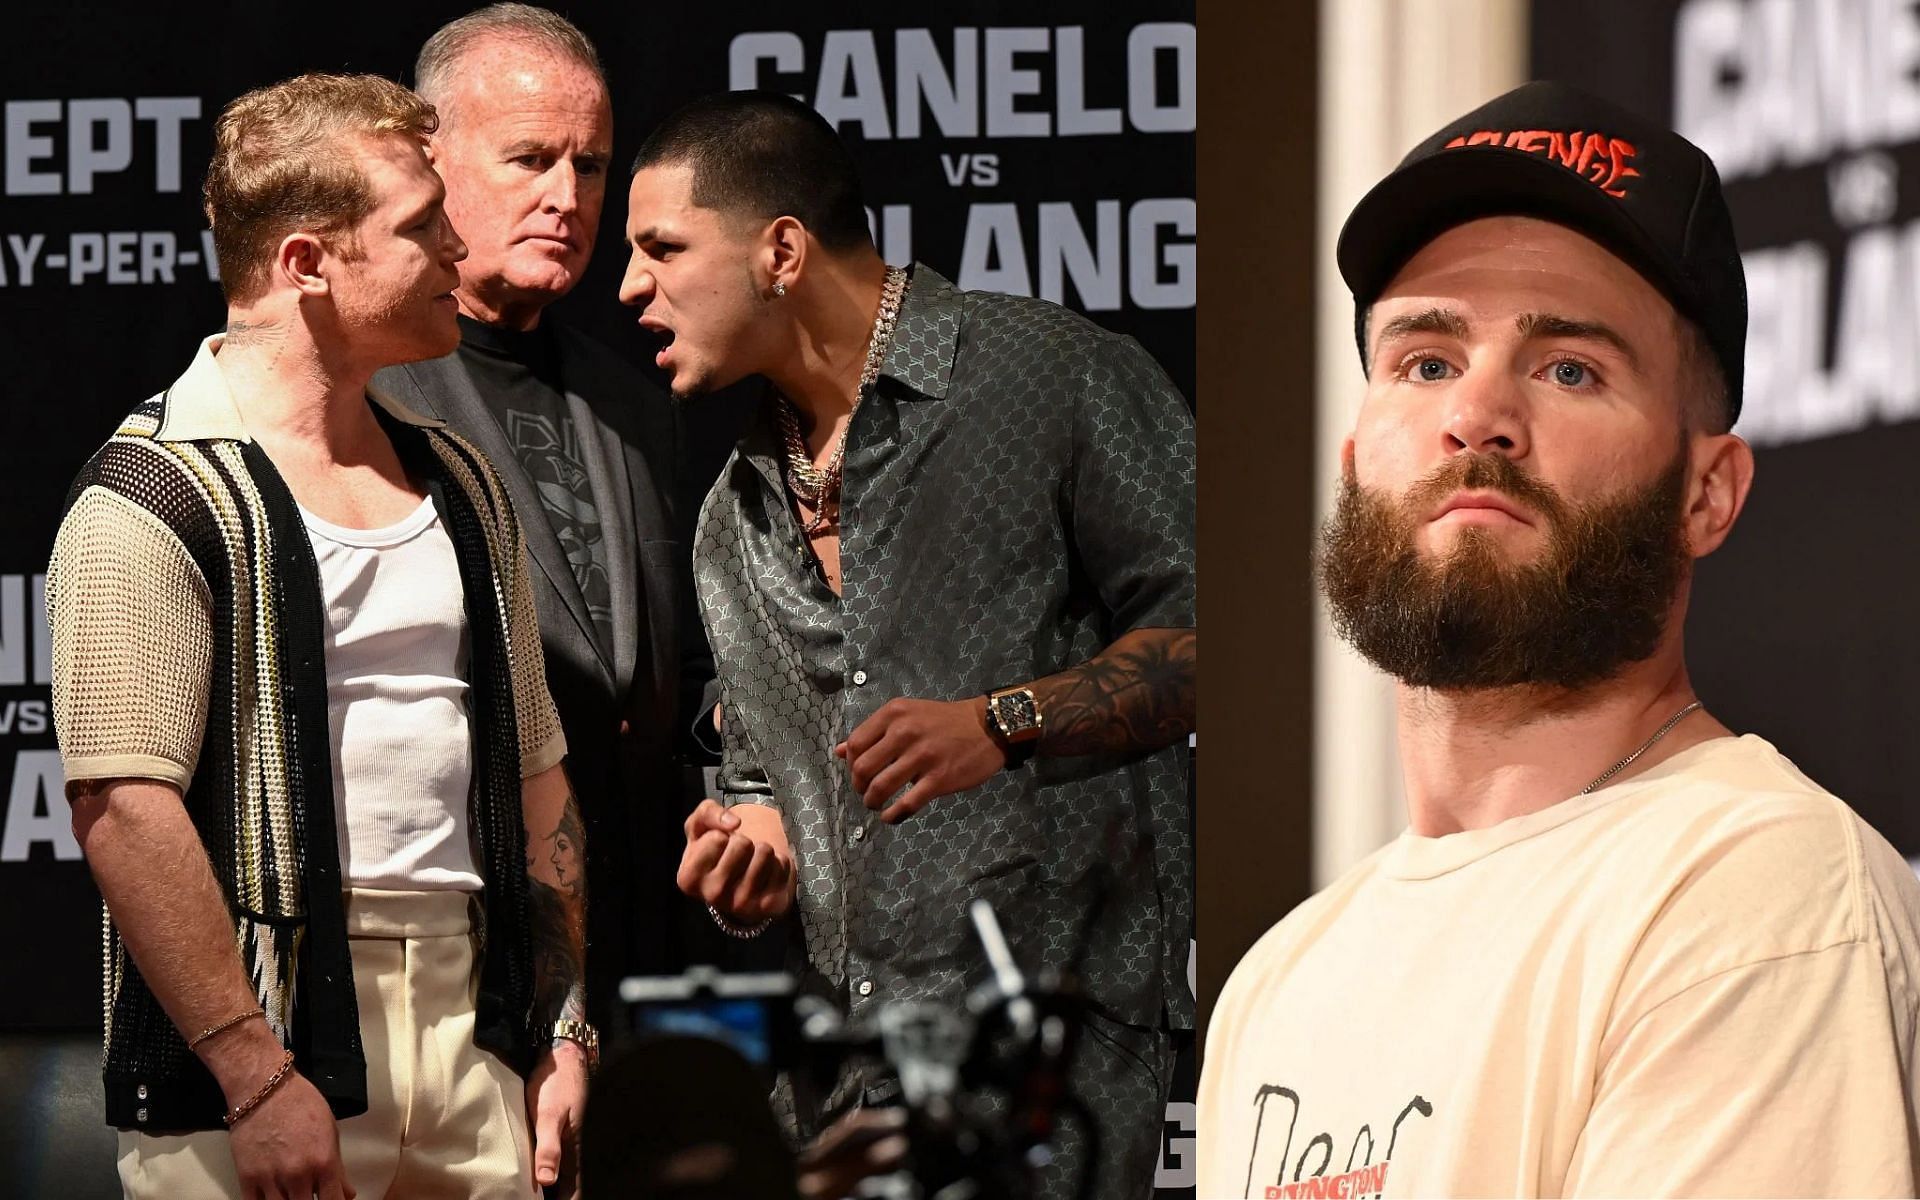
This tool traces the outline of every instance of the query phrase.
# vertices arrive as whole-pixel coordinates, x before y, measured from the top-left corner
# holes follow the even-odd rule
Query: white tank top
[[[472,766],[467,675],[469,651],[463,593],[453,546],[429,497],[406,519],[385,529],[346,529],[300,510],[319,566],[326,615],[325,657],[335,813],[343,886],[399,890],[479,890],[482,885],[468,814]]]

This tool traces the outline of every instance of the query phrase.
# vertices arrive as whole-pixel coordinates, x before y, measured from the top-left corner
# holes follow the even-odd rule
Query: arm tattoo
[[[578,804],[570,789],[556,825],[551,830],[528,830],[527,870],[529,877],[529,902],[536,987],[535,1012],[541,1020],[569,1019],[584,1020],[584,958],[586,889],[584,831]]]
[[[1194,629],[1143,629],[1130,632],[1084,664],[1032,684],[1045,723],[1038,751],[1055,756],[1148,751],[1168,746],[1195,728],[1197,633]]]

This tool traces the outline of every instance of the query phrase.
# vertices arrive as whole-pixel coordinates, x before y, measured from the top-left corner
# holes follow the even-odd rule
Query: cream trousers
[[[359,1200],[454,1200],[535,1197],[523,1081],[511,1068],[473,1043],[477,987],[468,893],[354,890],[347,897],[346,914],[368,1085],[368,1112],[338,1122],[342,1160]],[[119,1134],[118,1168],[125,1195],[133,1200],[178,1200],[189,1197],[242,1197],[225,1130],[178,1135]]]

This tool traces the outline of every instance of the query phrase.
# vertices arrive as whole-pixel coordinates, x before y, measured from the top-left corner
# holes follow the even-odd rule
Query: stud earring
[[[783,298],[787,293],[786,285],[782,282],[775,282],[772,289],[774,296]]]

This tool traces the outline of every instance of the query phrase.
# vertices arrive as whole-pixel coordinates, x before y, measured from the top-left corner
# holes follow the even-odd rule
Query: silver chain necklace
[[[1674,728],[1688,715],[1702,706],[1697,699],[1671,716],[1657,731],[1635,750],[1617,762],[1579,792],[1580,796],[1590,794],[1618,773],[1633,763]]]

